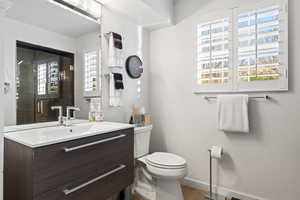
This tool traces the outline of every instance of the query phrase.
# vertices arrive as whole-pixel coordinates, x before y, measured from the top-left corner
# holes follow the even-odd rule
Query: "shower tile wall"
[[[18,48],[17,51],[18,58],[17,61],[17,88],[17,124],[24,124],[33,123],[35,120],[35,111],[34,106],[35,102],[34,93],[34,73],[33,69],[34,51],[33,51],[29,49],[22,48]]]

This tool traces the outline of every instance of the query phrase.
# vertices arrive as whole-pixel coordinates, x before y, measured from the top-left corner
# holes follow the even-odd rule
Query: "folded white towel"
[[[114,77],[113,73],[110,73],[109,84],[109,105],[113,107],[120,107],[121,105],[121,96],[122,90],[116,90],[115,88],[115,84]]]
[[[226,132],[241,132],[248,133],[249,131],[248,107],[248,103],[249,99],[248,95],[220,95],[217,97],[218,111],[218,129],[223,131]]]

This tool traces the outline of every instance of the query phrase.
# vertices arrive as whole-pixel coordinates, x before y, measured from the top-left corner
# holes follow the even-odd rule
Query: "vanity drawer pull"
[[[127,167],[124,165],[120,165],[120,166],[100,176],[93,179],[78,186],[71,189],[66,189],[62,192],[66,195],[68,195],[81,189],[87,187],[87,186],[96,182],[100,180],[117,172]]]
[[[103,143],[119,139],[127,136],[124,134],[121,135],[105,139],[90,143],[74,147],[70,148],[64,148],[65,153],[66,152],[70,152],[80,149],[92,146]]]

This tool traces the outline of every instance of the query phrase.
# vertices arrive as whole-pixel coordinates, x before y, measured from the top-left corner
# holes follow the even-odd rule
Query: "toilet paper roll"
[[[212,157],[217,159],[221,159],[223,154],[223,150],[222,147],[217,146],[213,146],[211,149],[211,155]]]

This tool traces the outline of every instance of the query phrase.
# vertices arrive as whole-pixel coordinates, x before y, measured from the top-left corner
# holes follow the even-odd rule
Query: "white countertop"
[[[45,146],[49,145],[68,141],[86,137],[93,136],[101,134],[136,127],[133,125],[121,123],[109,122],[88,122],[84,123],[74,124],[68,127],[60,126],[37,128],[26,130],[17,131],[11,132],[13,131],[8,131],[4,134],[5,138],[9,139],[22,144],[29,147],[34,148]]]
[[[56,121],[52,121],[54,122],[49,122],[35,123],[31,124],[19,125],[5,126],[3,132],[5,133],[19,131],[29,130],[33,129],[42,128],[51,127],[55,127],[59,126],[58,122]],[[78,119],[74,119],[76,120],[72,120],[72,124],[77,124],[90,122],[88,120]]]

